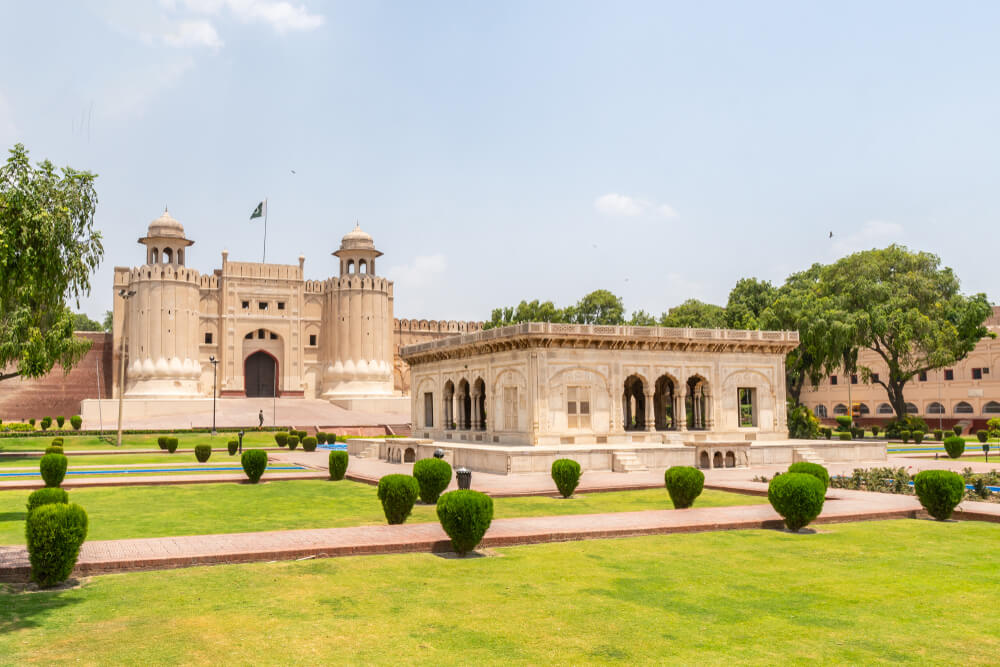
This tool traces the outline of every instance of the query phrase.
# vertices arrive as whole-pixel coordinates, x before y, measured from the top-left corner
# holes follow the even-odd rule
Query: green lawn
[[[385,519],[374,487],[349,481],[299,480],[256,485],[234,483],[160,486],[69,489],[70,499],[87,509],[90,525],[88,539],[95,540],[182,535],[384,524]],[[673,508],[665,489],[582,494],[569,499],[547,497],[495,498],[495,514],[498,518],[628,511]],[[29,491],[0,491],[0,544],[24,544],[25,507]],[[696,507],[757,504],[768,502],[763,497],[705,490],[695,503]],[[413,522],[437,521],[435,506],[417,505],[408,521]]]
[[[68,456],[68,469],[72,470],[82,466],[89,466],[96,465],[108,467],[114,467],[126,464],[198,464],[193,452],[178,452],[172,454],[165,452],[161,454],[131,454],[127,453],[108,455],[96,454],[98,455],[76,454]],[[26,456],[8,456],[0,457],[0,470],[12,468],[29,468],[39,469],[40,456]],[[239,456],[230,457],[227,452],[213,452],[207,463],[225,463],[239,465]]]
[[[235,433],[220,433],[214,437],[207,433],[176,433],[162,435],[171,435],[178,438],[178,449],[193,449],[196,444],[210,444],[214,447],[224,448],[229,440],[238,439]],[[64,450],[114,450],[116,434],[112,431],[106,435],[112,442],[103,441],[96,435],[62,436],[64,440]],[[35,437],[12,437],[0,438],[0,452],[44,450],[56,436],[47,435]],[[122,449],[158,449],[157,434],[124,434]],[[275,446],[272,432],[246,431],[244,438],[244,446]]]
[[[733,531],[549,544],[498,549],[499,557],[455,560],[422,553],[196,568],[93,577],[76,590],[25,594],[0,591],[0,658],[6,664],[123,664],[373,664],[816,664],[995,664],[1000,651],[1000,629],[995,618],[1000,562],[968,556],[998,546],[998,528],[988,523],[899,520],[822,526],[819,535],[792,535],[776,531]]]

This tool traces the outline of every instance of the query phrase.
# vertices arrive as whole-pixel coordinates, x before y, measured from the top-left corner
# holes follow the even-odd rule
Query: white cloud
[[[172,30],[164,35],[163,39],[166,44],[177,48],[196,47],[202,46],[217,49],[222,47],[223,43],[214,27],[210,22],[203,20],[195,20],[193,21],[182,21]]]
[[[617,217],[633,217],[651,213],[667,218],[677,217],[677,212],[670,206],[666,204],[657,205],[647,200],[634,198],[626,195],[615,193],[609,193],[597,198],[594,203],[595,210],[605,215]]]
[[[325,24],[325,16],[311,12],[302,4],[296,4],[283,0],[179,0],[168,0],[162,4],[172,10],[182,4],[188,11],[208,15],[220,15],[224,9],[241,22],[262,22],[270,25],[273,29],[282,34],[292,31],[306,31],[315,29]]]
[[[905,231],[901,224],[882,220],[869,220],[860,229],[839,238],[835,229],[833,251],[838,257],[843,255],[896,243],[902,240]]]
[[[405,285],[406,289],[415,289],[424,288],[435,282],[447,269],[447,261],[445,255],[439,253],[433,255],[415,256],[410,263],[394,266],[387,270],[386,274],[388,278],[401,285]]]

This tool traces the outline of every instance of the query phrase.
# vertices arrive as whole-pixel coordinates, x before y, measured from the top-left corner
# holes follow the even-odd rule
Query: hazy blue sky
[[[83,310],[97,318],[110,305],[112,266],[140,264],[144,255],[135,242],[166,204],[194,241],[187,264],[207,273],[218,267],[224,247],[235,260],[260,260],[262,227],[247,218],[259,199],[270,198],[268,261],[294,263],[304,253],[308,278],[332,276],[339,239],[359,220],[385,254],[378,272],[395,279],[397,317],[486,319],[492,307],[540,297],[565,306],[592,289],[607,288],[623,297],[627,308],[658,313],[690,297],[723,303],[737,278],[752,275],[778,282],[791,272],[848,252],[898,242],[937,253],[958,272],[966,292],[984,291],[996,300],[1000,179],[1000,3],[836,2],[326,2],[319,0],[104,0],[53,2],[7,0],[0,7],[0,146],[23,142],[34,156],[98,172],[98,225],[105,235],[106,256]]]

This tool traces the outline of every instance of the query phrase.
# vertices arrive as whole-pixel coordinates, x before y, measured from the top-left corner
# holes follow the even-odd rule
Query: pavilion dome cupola
[[[145,245],[147,249],[146,263],[150,265],[159,264],[181,266],[185,265],[185,248],[193,244],[192,240],[185,238],[184,229],[180,222],[173,218],[165,207],[163,214],[149,224],[146,236],[138,239],[139,243]]]
[[[340,275],[345,276],[354,274],[375,275],[375,259],[383,254],[375,248],[372,237],[361,229],[358,223],[353,230],[343,237],[340,249],[332,254],[340,259]]]

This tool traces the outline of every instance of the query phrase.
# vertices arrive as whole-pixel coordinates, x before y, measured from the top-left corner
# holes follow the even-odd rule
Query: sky
[[[303,254],[307,279],[336,275],[339,240],[358,222],[384,253],[377,272],[394,280],[396,317],[471,320],[488,319],[493,308],[538,298],[566,307],[596,288],[621,295],[627,308],[658,314],[691,297],[722,304],[738,278],[752,276],[780,283],[791,273],[854,251],[898,243],[936,253],[961,278],[963,291],[1000,299],[996,281],[1000,168],[1000,4],[981,2],[557,2],[407,2],[295,0],[100,0],[13,2],[0,2],[0,147],[22,142],[34,158],[98,173],[96,225],[104,236],[105,258],[80,309],[99,321],[111,304],[113,267],[139,265],[145,254],[136,241],[166,205],[194,242],[186,264],[207,274],[220,266],[223,249],[236,261],[260,261],[264,226],[248,217],[260,199],[268,199],[267,261],[294,265]]]

